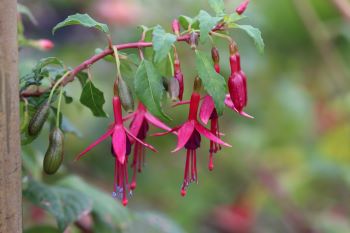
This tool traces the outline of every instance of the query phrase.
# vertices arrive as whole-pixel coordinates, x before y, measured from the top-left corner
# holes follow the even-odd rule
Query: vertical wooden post
[[[19,120],[19,93],[18,89],[19,83],[17,62],[18,58],[17,33],[17,0],[1,0],[0,3],[0,233],[18,233],[22,232],[22,222],[21,171]]]

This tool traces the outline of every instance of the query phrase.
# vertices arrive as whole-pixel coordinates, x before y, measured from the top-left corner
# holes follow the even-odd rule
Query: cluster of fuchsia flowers
[[[170,82],[170,87],[172,82],[176,84],[176,90],[178,101],[174,106],[189,104],[188,118],[184,123],[171,129],[159,119],[151,114],[143,104],[139,102],[137,109],[132,113],[123,117],[121,99],[118,92],[118,81],[115,82],[113,99],[114,121],[108,128],[106,132],[77,156],[78,160],[94,147],[106,139],[110,137],[112,138],[111,152],[115,160],[114,185],[113,196],[121,200],[124,207],[128,202],[128,197],[136,187],[136,175],[142,171],[145,161],[145,149],[147,148],[153,151],[158,151],[153,147],[145,142],[149,129],[149,124],[166,131],[154,134],[153,136],[160,136],[171,133],[175,134],[178,139],[176,148],[171,152],[176,152],[184,148],[186,149],[186,157],[183,182],[181,186],[181,195],[185,197],[189,183],[198,182],[197,165],[197,149],[200,147],[202,135],[210,141],[209,158],[208,167],[210,171],[214,169],[213,157],[223,146],[232,147],[221,139],[222,134],[219,128],[219,117],[216,110],[213,99],[210,95],[201,96],[200,92],[202,88],[201,80],[197,76],[194,80],[193,89],[190,100],[183,101],[184,83],[184,78],[182,73],[178,56],[174,48],[174,76]],[[225,101],[226,106],[243,116],[249,118],[254,118],[243,111],[247,104],[247,85],[245,73],[241,70],[240,57],[236,44],[233,42],[229,45],[230,55],[229,59],[231,72],[227,85],[229,92],[226,96]],[[211,51],[214,67],[217,73],[220,73],[220,57],[217,48],[213,47]],[[179,35],[180,26],[178,21],[174,19],[172,26],[174,33]],[[243,13],[249,1],[246,1],[235,10],[239,14]],[[132,171],[132,179],[128,178],[128,167],[130,164]],[[130,121],[129,127],[124,126],[126,121]],[[206,125],[210,122],[210,130],[202,124]],[[200,119],[202,123],[198,120],[198,115]]]

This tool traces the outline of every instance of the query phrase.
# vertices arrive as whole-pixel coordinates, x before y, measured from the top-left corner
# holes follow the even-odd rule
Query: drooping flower
[[[173,132],[177,132],[178,141],[177,146],[172,152],[177,152],[183,148],[187,149],[183,184],[181,188],[181,195],[184,196],[186,195],[186,191],[190,183],[194,182],[198,182],[197,167],[197,154],[196,150],[200,147],[201,139],[201,135],[202,135],[215,143],[226,146],[231,147],[230,145],[226,143],[216,136],[209,131],[209,130],[199,123],[197,118],[198,112],[199,103],[201,98],[198,92],[200,83],[198,76],[195,80],[194,90],[191,96],[188,120],[183,124],[174,128],[169,131],[164,133],[156,134],[157,136],[162,135]]]
[[[110,136],[112,137],[112,153],[115,158],[114,188],[113,196],[121,199],[124,206],[128,204],[127,196],[126,194],[130,187],[129,187],[127,167],[128,161],[128,156],[131,151],[131,141],[135,141],[143,146],[155,151],[155,148],[139,139],[123,125],[122,112],[120,99],[118,96],[114,96],[113,99],[114,121],[113,123],[103,135],[90,145],[75,158],[78,160],[94,147]]]
[[[235,46],[230,45],[230,62],[231,74],[228,80],[228,85],[230,100],[226,98],[225,103],[228,107],[236,111],[241,115],[250,118],[254,118],[243,111],[243,108],[247,106],[248,99],[247,90],[247,85],[246,76],[241,68],[240,59],[240,55]]]
[[[250,0],[244,0],[236,9],[236,13],[240,15],[244,13],[248,5]]]
[[[147,135],[149,128],[149,123],[159,128],[168,131],[172,129],[166,125],[157,118],[147,111],[146,107],[140,102],[139,102],[138,106],[135,112],[129,115],[125,119],[132,119],[130,125],[130,130],[131,134],[135,135],[139,140],[144,141]],[[133,169],[133,174],[132,181],[130,187],[133,191],[136,187],[136,178],[137,172],[141,172],[143,166],[145,162],[145,146],[139,142],[135,140],[133,155],[133,160],[131,165]],[[134,143],[134,141],[131,142]]]

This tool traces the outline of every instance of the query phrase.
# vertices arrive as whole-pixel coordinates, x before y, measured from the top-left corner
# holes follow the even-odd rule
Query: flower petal
[[[202,102],[200,110],[200,117],[201,121],[205,124],[207,124],[214,109],[215,108],[213,100],[211,96],[207,95],[208,96],[205,96]]]
[[[226,106],[230,108],[240,114],[240,115],[250,119],[254,119],[254,117],[250,115],[243,111],[240,112],[235,108],[233,103],[230,97],[230,95],[226,95],[225,102]]]
[[[139,112],[135,115],[135,116],[130,125],[130,131],[132,134],[137,136],[138,135],[142,125],[144,118],[144,114]]]
[[[204,136],[209,139],[209,140],[214,142],[228,147],[232,147],[231,145],[226,143],[219,138],[217,137],[213,134],[206,128],[199,123],[197,121],[195,124],[195,128],[198,132]]]
[[[178,140],[177,147],[171,152],[176,152],[183,148],[190,138],[195,128],[194,121],[188,121],[179,129],[178,134]]]
[[[106,132],[101,136],[94,142],[91,144],[83,151],[77,156],[76,156],[75,160],[78,160],[89,151],[94,147],[110,136],[113,132],[113,128],[109,128],[107,132]]]
[[[153,115],[148,112],[145,113],[145,118],[152,124],[157,127],[163,129],[167,131],[169,131],[172,129],[166,125],[157,118],[153,116]]]
[[[124,164],[125,160],[126,150],[126,135],[123,126],[117,125],[114,128],[114,129],[112,137],[112,143],[114,152],[116,156],[121,164]]]
[[[129,129],[124,128],[125,131],[130,137],[138,142],[144,146],[155,152],[158,152],[154,147],[149,144],[146,143],[139,139],[128,130]]]
[[[153,136],[161,136],[171,133],[175,133],[173,134],[177,135],[177,132],[176,132],[180,127],[181,126],[176,126],[178,127],[175,127],[168,131],[164,132],[156,133],[150,135]]]
[[[124,117],[123,116],[123,121],[126,121],[132,118],[135,114],[135,112],[131,113],[127,115]]]

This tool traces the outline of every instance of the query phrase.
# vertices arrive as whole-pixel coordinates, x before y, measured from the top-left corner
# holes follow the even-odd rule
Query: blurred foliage
[[[23,164],[32,176],[48,183],[76,189],[94,202],[92,218],[96,221],[96,232],[114,232],[110,229],[123,229],[127,232],[157,232],[153,223],[159,223],[158,232],[181,232],[180,225],[187,232],[308,232],[299,227],[310,227],[320,232],[339,233],[350,232],[350,205],[348,199],[350,192],[350,149],[349,145],[350,133],[349,113],[350,105],[349,82],[350,34],[349,23],[343,18],[331,0],[321,0],[306,1],[302,4],[310,4],[317,17],[317,22],[329,35],[324,41],[321,30],[310,30],[297,5],[301,1],[293,0],[278,1],[272,0],[258,1],[252,0],[247,12],[249,19],[241,19],[244,23],[257,25],[262,32],[266,46],[264,56],[257,53],[249,38],[237,29],[232,34],[239,46],[242,59],[242,65],[248,77],[249,101],[247,112],[254,116],[255,120],[242,119],[235,113],[226,110],[220,124],[225,140],[231,142],[234,148],[224,149],[215,156],[215,167],[213,172],[207,172],[207,143],[199,152],[199,184],[191,186],[185,199],[180,196],[180,187],[185,159],[184,153],[170,154],[171,148],[175,147],[175,137],[171,135],[157,139],[149,138],[149,142],[160,151],[156,154],[147,152],[147,163],[143,172],[138,178],[138,186],[128,208],[124,208],[101,190],[111,191],[113,175],[109,143],[104,143],[93,150],[85,160],[74,164],[73,159],[77,153],[104,131],[109,123],[108,119],[94,118],[90,112],[79,103],[79,84],[73,82],[67,89],[67,94],[73,97],[74,103],[62,109],[67,118],[81,134],[81,138],[69,133],[66,139],[64,168],[56,178],[41,176],[42,151],[47,145],[48,126],[33,143],[33,148],[23,147]],[[94,54],[95,48],[105,47],[105,39],[96,33],[79,28],[66,28],[59,32],[53,39],[56,46],[53,51],[45,54],[24,47],[20,53],[21,58],[20,71],[22,75],[29,72],[39,59],[53,54],[73,67]],[[115,43],[139,40],[138,31],[133,28],[138,24],[151,25],[160,24],[169,31],[172,19],[180,14],[195,15],[201,7],[207,8],[206,1],[184,1],[134,0],[141,10],[134,21],[124,24],[116,22],[110,26]],[[24,18],[25,34],[49,37],[52,27],[72,13],[81,12],[102,18],[98,5],[105,1],[48,1],[32,0],[23,2],[32,12],[40,25],[36,26]],[[111,82],[116,73],[114,65],[101,61],[91,69],[93,79],[108,101],[112,95]],[[30,207],[24,207],[24,225],[31,229],[24,232],[55,232],[50,226],[36,227],[40,224],[53,225],[53,220],[47,217],[41,222],[35,219]],[[194,77],[194,55],[182,44],[178,49],[185,77]],[[222,73],[226,79],[229,74],[227,44],[222,40],[215,40],[220,50]],[[188,110],[183,106],[169,111],[175,125],[184,120]],[[319,43],[326,48],[331,44],[328,60],[320,50]],[[226,6],[233,9],[240,1],[227,0]],[[76,176],[63,178],[64,174],[76,174],[88,180],[89,185]],[[166,214],[172,220],[164,219],[158,212]],[[137,222],[150,223],[147,227],[143,224],[140,229]],[[111,113],[111,106],[106,104],[106,112]],[[184,98],[189,99],[188,87]],[[111,216],[107,222],[103,215]],[[316,33],[317,41],[311,33]]]

